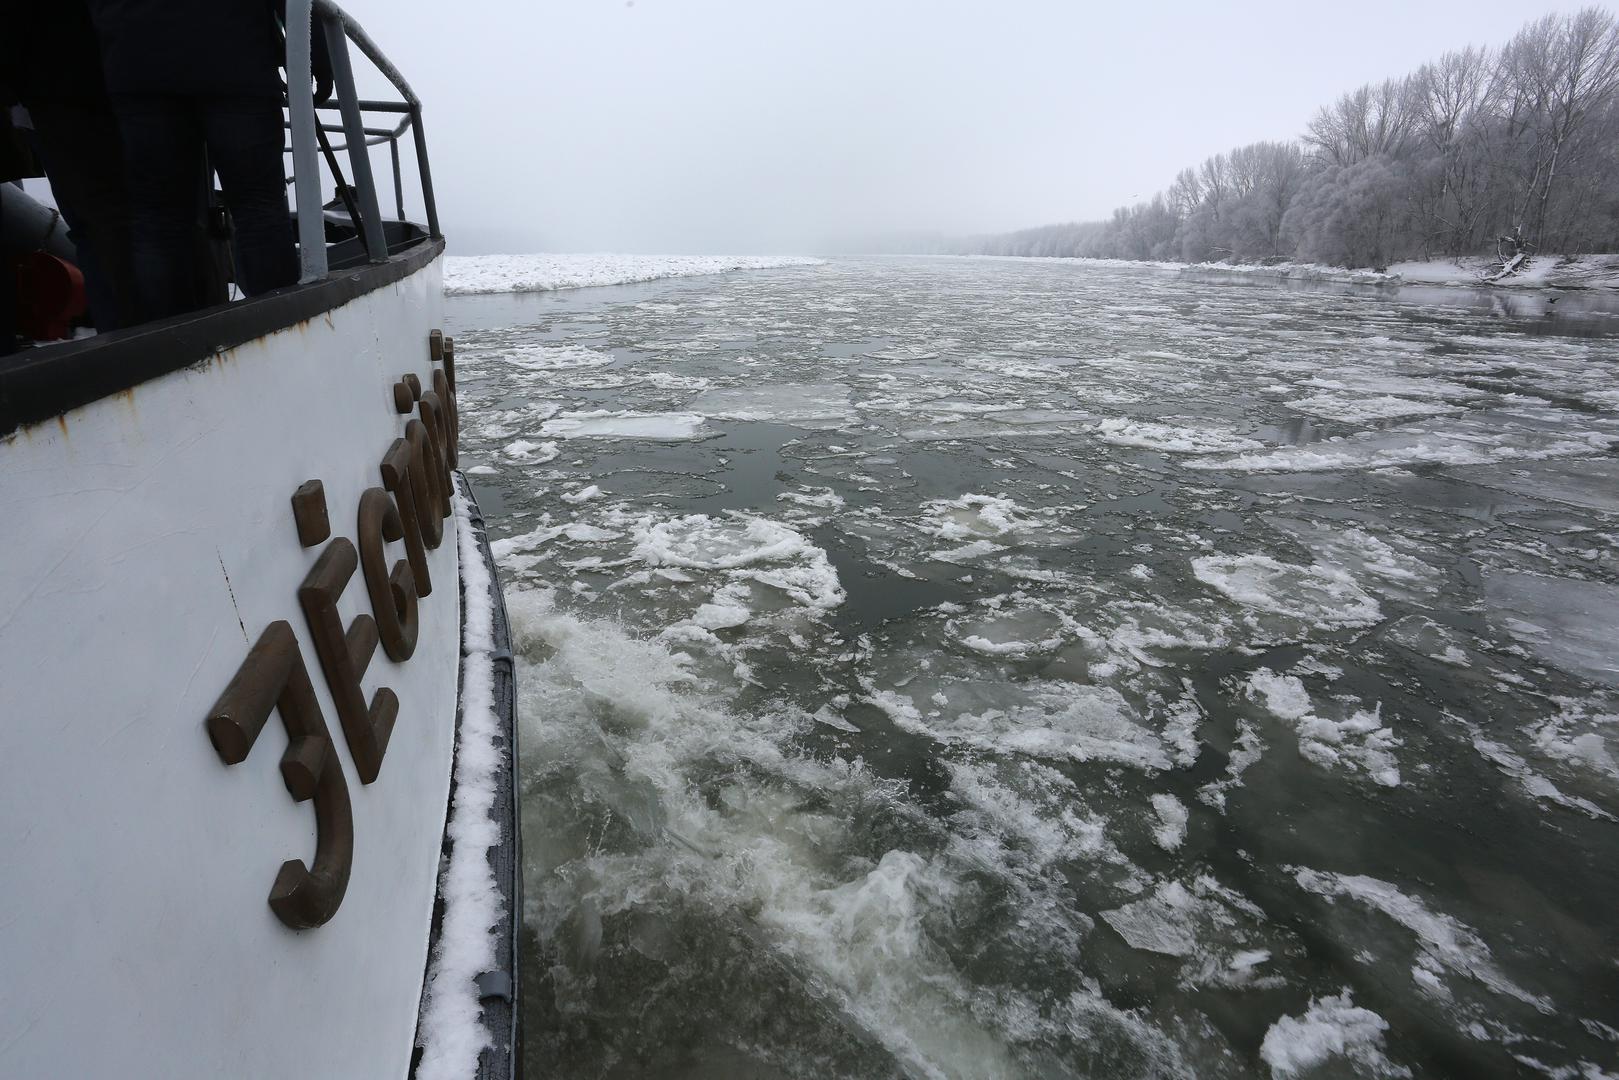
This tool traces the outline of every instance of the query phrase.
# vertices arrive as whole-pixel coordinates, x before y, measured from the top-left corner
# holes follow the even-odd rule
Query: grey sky
[[[1074,0],[1005,0],[973,3],[864,0],[345,0],[424,97],[442,217],[454,251],[772,252],[855,248],[866,235],[917,230],[968,233],[1093,218],[1166,186],[1179,168],[1241,143],[1296,135],[1317,107],[1362,82],[1403,73],[1453,47],[1501,43],[1529,18],[1581,5],[1509,0],[1087,4]]]

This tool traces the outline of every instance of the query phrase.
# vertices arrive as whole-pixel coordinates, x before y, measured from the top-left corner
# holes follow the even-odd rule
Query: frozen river
[[[465,450],[503,569],[519,649],[524,773],[526,1052],[531,1074],[544,1077],[1605,1076],[1619,1067],[1619,305],[1572,296],[1315,288],[1046,262],[882,259],[558,293],[453,298]]]

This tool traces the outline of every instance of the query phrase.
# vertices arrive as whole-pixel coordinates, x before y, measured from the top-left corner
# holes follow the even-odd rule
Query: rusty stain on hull
[[[132,416],[138,420],[137,394],[145,383],[116,391],[96,401],[55,416],[53,420],[64,437],[70,434],[69,417],[89,410],[106,401],[116,399],[128,407]],[[186,371],[203,372],[210,368],[224,369],[228,364],[238,359],[240,346],[231,346],[217,351],[185,367],[169,373],[170,377]],[[41,421],[20,426],[6,440],[18,435],[31,438],[35,431],[50,421]],[[266,335],[253,342],[257,343],[269,340],[275,335]],[[301,330],[307,326],[309,320],[305,320],[297,326]]]

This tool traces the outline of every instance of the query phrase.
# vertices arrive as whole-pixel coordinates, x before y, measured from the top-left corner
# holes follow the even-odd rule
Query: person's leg
[[[203,104],[210,162],[219,176],[236,235],[237,284],[248,297],[297,282],[298,270],[294,233],[288,206],[283,169],[283,122],[280,104],[272,98],[239,97],[210,99]]]
[[[18,343],[17,330],[17,292],[18,278],[10,258],[0,251],[0,357],[9,356],[17,350]],[[0,184],[6,184],[11,182],[0,180]]]
[[[201,213],[199,175],[202,157],[202,133],[195,110],[185,98],[121,94],[113,100],[123,140],[133,258],[142,320],[156,319],[197,309],[194,236]]]
[[[109,108],[69,103],[35,104],[31,111],[37,142],[55,197],[76,246],[96,329],[105,332],[139,321],[136,281],[134,276],[121,140],[116,121]]]

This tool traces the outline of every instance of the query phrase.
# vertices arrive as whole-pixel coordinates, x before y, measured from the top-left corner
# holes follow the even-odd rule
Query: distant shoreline
[[[1413,285],[1476,288],[1587,290],[1619,290],[1619,253],[1575,256],[1548,255],[1535,257],[1523,273],[1496,281],[1486,280],[1486,274],[1499,264],[1484,256],[1394,263],[1387,270],[1359,269],[1312,263],[1286,262],[1267,265],[1213,262],[1195,263],[1060,256],[1032,256],[972,254],[952,257],[989,260],[1077,263],[1099,267],[1151,269],[1251,277],[1276,280],[1381,286]]]
[[[756,270],[819,265],[820,259],[798,256],[711,256],[537,253],[518,255],[445,256],[443,293],[447,296],[545,292],[563,289],[631,284],[680,277],[726,273],[739,270]]]

